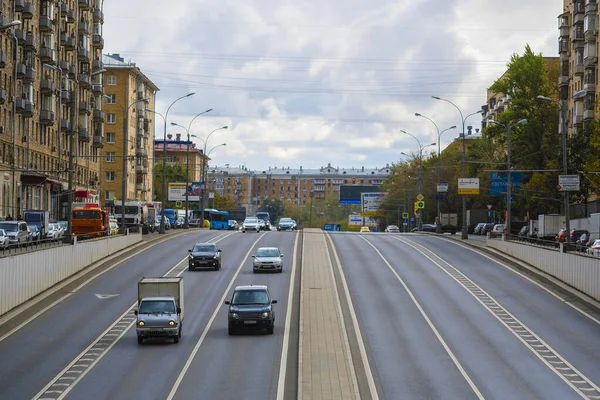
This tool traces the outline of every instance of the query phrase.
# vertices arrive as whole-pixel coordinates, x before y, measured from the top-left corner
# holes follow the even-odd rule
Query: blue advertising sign
[[[341,225],[339,224],[325,224],[324,226],[324,230],[327,231],[341,231]]]
[[[507,174],[505,173],[492,172],[490,178],[490,196],[497,196],[506,195],[507,178]],[[524,174],[521,172],[511,172],[511,181],[512,191],[516,193],[520,191]]]

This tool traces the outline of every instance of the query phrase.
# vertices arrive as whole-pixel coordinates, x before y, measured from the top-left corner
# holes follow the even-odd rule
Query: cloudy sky
[[[215,132],[208,141],[208,149],[226,142],[211,153],[211,166],[244,166],[258,171],[269,167],[318,168],[328,164],[343,167],[379,167],[401,160],[401,153],[418,153],[418,141],[399,131],[404,130],[416,136],[422,145],[438,142],[434,124],[413,114],[418,112],[434,120],[440,130],[461,124],[460,115],[452,105],[430,98],[434,95],[453,101],[465,115],[478,111],[485,100],[486,89],[504,72],[511,53],[522,53],[526,43],[547,56],[557,56],[557,17],[562,11],[562,0],[394,0],[182,0],[167,2],[160,0],[105,0],[105,53],[118,53],[139,66],[161,89],[157,98],[157,111],[164,113],[173,100],[190,92],[195,95],[176,104],[169,113],[169,121],[187,126],[195,114],[211,107],[214,111],[195,120],[190,132],[204,139],[214,129],[226,125],[229,129]],[[459,134],[459,129],[442,134],[442,149]],[[480,117],[472,116],[466,124],[480,128]],[[180,133],[181,129],[174,127],[168,133]],[[156,135],[163,136],[161,123]]]

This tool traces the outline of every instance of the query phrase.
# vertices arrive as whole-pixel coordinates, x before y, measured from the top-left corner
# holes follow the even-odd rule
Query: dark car
[[[290,230],[291,231],[295,230],[295,222],[290,218],[281,218],[278,223],[277,226],[277,230],[280,231]]]
[[[190,254],[189,257],[189,270],[192,271],[199,267],[211,267],[218,271],[221,267],[221,249],[219,249],[215,243],[197,243],[192,249],[188,250]]]
[[[485,235],[488,233],[492,232],[494,227],[497,224],[491,223],[486,223],[484,227],[481,230],[481,235]]]
[[[436,232],[436,225],[432,224],[423,224],[421,230],[425,232]]]
[[[582,230],[572,229],[570,235],[570,241],[573,242],[578,242],[582,234],[586,234],[586,236],[588,239],[589,241],[590,233],[588,230]]]
[[[239,225],[237,221],[235,220],[228,220],[228,230],[237,230],[239,229]]]
[[[229,335],[235,334],[240,328],[249,327],[256,329],[266,329],[268,334],[274,334],[275,311],[272,305],[277,303],[277,300],[272,300],[269,292],[267,286],[261,285],[236,286],[232,296],[231,301],[225,301],[225,305],[229,305],[228,320],[228,331]]]

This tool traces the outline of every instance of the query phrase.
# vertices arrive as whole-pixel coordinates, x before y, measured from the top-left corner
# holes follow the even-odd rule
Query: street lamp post
[[[426,148],[431,146],[435,146],[436,144],[435,142],[427,145],[422,146],[417,137],[403,130],[400,131],[412,137],[417,141],[419,150],[418,155],[419,153],[419,166],[417,180],[417,186],[418,196],[422,191],[422,151]],[[422,226],[422,217],[419,212],[418,221],[418,225],[420,229]],[[401,154],[409,156],[405,153],[401,152]]]
[[[466,176],[466,146],[465,139],[466,135],[465,130],[465,122],[470,116],[482,113],[482,110],[472,113],[463,118],[462,112],[458,106],[449,100],[436,96],[432,96],[433,99],[444,101],[454,106],[458,110],[461,117],[462,127],[461,137],[462,139],[462,178],[464,179]],[[466,195],[462,193],[462,218],[461,239],[466,240],[468,239],[468,230],[466,214]]]
[[[493,124],[501,126],[505,128],[507,133],[507,183],[506,198],[507,210],[506,217],[505,232],[510,236],[511,228],[511,216],[512,218],[511,209],[512,203],[511,196],[512,187],[511,174],[511,139],[512,123],[502,124],[496,121],[489,121]],[[520,125],[527,122],[526,118],[521,120],[516,123]]]
[[[440,131],[436,123],[430,118],[419,113],[415,113],[415,116],[424,118],[430,121],[435,126],[437,133],[438,140],[437,141],[438,152],[437,153],[437,173],[436,196],[436,207],[437,211],[436,224],[436,233],[442,233],[442,227],[440,222],[441,214],[441,203],[439,197],[438,185],[440,184],[441,155],[441,135],[446,131],[457,128],[455,125]]]
[[[568,128],[567,119],[568,99],[562,99],[558,101],[546,96],[539,95],[536,99],[557,103],[560,107],[560,122],[559,126],[560,130],[560,134],[562,141],[562,155],[563,173],[568,175],[567,145]],[[570,241],[570,208],[569,191],[563,191],[563,199],[565,214],[565,228],[567,233],[566,238],[566,242]],[[574,93],[570,98],[576,99],[582,97],[586,94],[586,90],[581,90]]]
[[[200,205],[199,203],[201,214],[200,221],[201,227],[204,227],[204,205],[206,182],[206,169],[207,163],[206,163],[208,155],[206,152],[207,150],[207,144],[210,137],[214,132],[221,130],[228,129],[228,126],[223,126],[212,131],[207,135],[206,139],[202,139],[196,136],[192,135],[194,137],[199,139],[203,141],[204,145],[201,166],[202,164],[201,175],[201,188],[200,186],[201,195],[199,199]],[[222,144],[216,147],[224,146],[226,144]],[[211,151],[215,149],[213,148]]]
[[[149,101],[148,97],[137,100],[130,104],[123,104],[115,99],[115,104],[119,105],[122,109],[123,113],[123,139],[122,144],[123,148],[122,161],[122,184],[121,191],[122,189],[121,200],[121,233],[126,234],[125,207],[125,203],[127,199],[127,188],[128,170],[127,166],[128,156],[128,138],[129,116],[129,109],[141,101],[145,103]],[[104,95],[104,99],[109,100],[114,100],[110,95]]]
[[[193,96],[196,92],[192,92],[180,97],[173,101],[168,107],[164,117],[163,148],[163,159],[162,182],[162,194],[161,221],[159,231],[160,234],[165,234],[165,213],[164,213],[166,202],[166,171],[167,135],[167,126],[168,114],[172,106],[178,101],[188,97]]]
[[[185,206],[184,229],[189,229],[189,194],[189,156],[190,134],[191,126],[194,120],[198,117],[211,111],[213,109],[209,109],[197,114],[190,122],[187,129],[183,126],[173,122],[170,124],[173,126],[178,126],[186,130],[187,136],[186,162],[186,175]]]
[[[13,204],[12,206],[14,219],[17,219],[18,215],[17,204],[16,181],[16,118],[17,79],[17,67],[19,59],[19,53],[18,40],[13,31],[12,35],[15,43],[15,57],[13,75],[13,119],[12,128],[13,132],[12,143],[12,175],[11,184],[12,182],[11,195]],[[16,20],[7,25],[0,27],[0,31],[7,29],[13,26],[17,26],[21,24],[21,21]]]

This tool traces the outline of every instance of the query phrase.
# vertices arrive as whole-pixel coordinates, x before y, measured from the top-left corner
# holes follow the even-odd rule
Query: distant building
[[[168,134],[166,144],[166,158],[163,157],[163,153],[165,141],[162,139],[154,139],[154,153],[153,157],[155,166],[163,163],[164,158],[166,165],[179,165],[185,170],[188,163],[188,153],[189,155],[189,182],[199,182],[201,177],[201,172],[203,156],[202,151],[196,147],[196,144],[191,141],[183,140],[180,133],[175,135]]]

